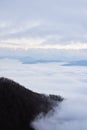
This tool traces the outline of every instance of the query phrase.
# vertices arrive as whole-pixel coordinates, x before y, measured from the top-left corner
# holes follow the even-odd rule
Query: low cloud
[[[33,128],[34,126],[36,130],[86,130],[87,128],[87,82],[85,82],[87,75],[87,67],[74,66],[67,67],[63,66],[62,67],[60,63],[55,63],[31,64],[23,64],[20,62],[16,60],[13,60],[3,59],[1,60],[0,61],[0,76],[2,76],[10,78],[16,81],[30,89],[34,91],[47,94],[52,93],[50,94],[55,94],[63,96],[65,98],[63,102],[59,104],[59,106],[54,108],[54,113],[50,113],[50,111],[47,116],[43,117],[43,116],[37,120],[37,118],[33,123]]]
[[[59,105],[61,106],[56,107],[55,110],[54,114],[49,113],[46,117],[42,117],[38,119],[35,120],[32,124],[35,129],[38,130],[42,129],[42,130],[46,129],[44,130],[55,130],[53,129],[58,130],[74,130],[72,129],[76,130],[80,130],[82,129],[86,130],[87,128],[87,104],[86,106],[87,102],[83,97],[83,101],[79,99],[81,98],[80,97],[77,99],[71,100],[69,99],[65,101],[61,104]]]

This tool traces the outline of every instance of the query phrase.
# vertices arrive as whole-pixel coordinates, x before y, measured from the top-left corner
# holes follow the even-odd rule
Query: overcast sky
[[[49,48],[68,49],[87,49],[87,0],[0,0],[0,47],[15,48],[26,48],[24,49],[33,48]]]

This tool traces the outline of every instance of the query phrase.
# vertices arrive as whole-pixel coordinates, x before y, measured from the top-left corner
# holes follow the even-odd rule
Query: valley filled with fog
[[[59,105],[54,108],[54,113],[50,112],[44,117],[38,117],[33,121],[31,125],[37,130],[87,130],[87,28],[87,0],[27,0],[0,0],[0,77],[4,77],[9,78],[15,81],[29,89],[36,92],[44,94],[53,94],[62,96],[65,99]],[[6,121],[4,124],[6,127]],[[0,127],[1,127],[1,122]]]
[[[65,62],[43,62],[28,64],[30,63],[24,63],[19,60],[15,59],[16,60],[4,58],[0,59],[0,77],[6,77],[16,81],[17,82],[23,85],[27,88],[40,93],[51,94],[62,95],[60,96],[64,97],[64,101],[57,107],[53,108],[55,109],[55,112],[53,114],[49,112],[46,117],[41,117],[40,119],[36,119],[32,124],[34,128],[35,127],[36,130],[69,130],[86,130],[87,128],[87,66],[83,64],[80,65],[76,64],[72,64],[72,65]]]

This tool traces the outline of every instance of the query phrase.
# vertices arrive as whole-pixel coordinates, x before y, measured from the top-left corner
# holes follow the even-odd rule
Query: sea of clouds
[[[50,94],[55,94],[63,96],[65,98],[64,101],[54,108],[54,113],[50,112],[44,117],[42,116],[35,119],[34,122],[32,122],[33,127],[37,130],[87,130],[87,67],[85,66],[63,66],[64,63],[59,62],[51,63],[46,63],[28,64],[24,64],[21,62],[17,60],[7,59],[0,59],[0,77],[5,77],[10,78],[18,82],[23,85],[32,90],[41,93]]]

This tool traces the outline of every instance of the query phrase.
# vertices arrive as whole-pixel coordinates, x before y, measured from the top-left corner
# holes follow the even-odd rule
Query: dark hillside
[[[48,96],[41,94],[36,93],[31,91],[27,89],[23,86],[13,81],[6,78],[0,78],[0,130],[33,130],[33,128],[31,128],[30,124],[39,113],[43,112],[45,114],[50,110],[52,109],[55,104],[59,101],[59,102],[63,100],[64,99],[59,96],[56,96],[52,95]]]

